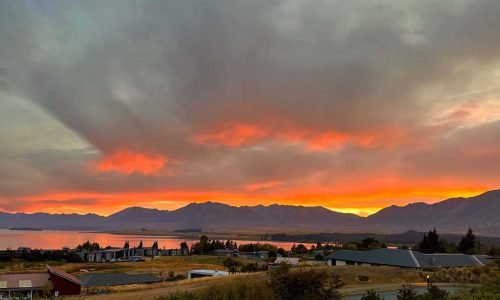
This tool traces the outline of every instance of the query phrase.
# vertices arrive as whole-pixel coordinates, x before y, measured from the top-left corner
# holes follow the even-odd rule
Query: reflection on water
[[[13,231],[5,229],[0,229],[0,249],[8,249],[6,248],[16,249],[19,247],[27,247],[41,249],[60,249],[65,246],[72,248],[87,241],[96,242],[103,246],[108,246],[121,247],[126,241],[130,241],[130,247],[138,246],[139,242],[142,240],[145,247],[152,245],[154,241],[158,241],[160,248],[178,248],[181,242],[186,241],[190,245],[198,240],[180,238],[173,236],[155,236],[133,235],[116,235],[105,233],[82,232],[45,230],[43,231]],[[280,247],[289,250],[294,243],[286,242],[268,242]],[[251,241],[236,240],[238,245],[253,242]]]

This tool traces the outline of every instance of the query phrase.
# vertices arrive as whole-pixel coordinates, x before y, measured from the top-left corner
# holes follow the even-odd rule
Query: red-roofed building
[[[79,295],[81,292],[81,282],[75,277],[63,271],[47,266],[47,268],[53,287],[53,293],[58,296],[69,295]]]

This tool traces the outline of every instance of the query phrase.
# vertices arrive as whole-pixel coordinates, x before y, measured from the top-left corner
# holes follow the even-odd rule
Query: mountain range
[[[400,232],[408,230],[428,230],[434,227],[443,232],[464,232],[470,225],[476,232],[486,235],[500,236],[500,190],[493,190],[477,196],[468,198],[452,198],[434,204],[414,203],[403,206],[391,206],[367,217],[361,217],[354,214],[336,212],[322,207],[311,207],[284,205],[256,206],[243,206],[237,207],[214,202],[194,203],[172,211],[134,207],[130,207],[106,217],[94,214],[78,215],[80,214],[16,213],[0,212],[0,228],[27,227],[45,229],[113,231],[120,230],[158,229],[169,230],[192,228],[198,228],[204,230],[230,230],[257,229],[277,231],[326,231],[330,232],[355,231]]]

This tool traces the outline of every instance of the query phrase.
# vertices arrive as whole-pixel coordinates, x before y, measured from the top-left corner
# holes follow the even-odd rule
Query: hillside
[[[390,206],[366,218],[366,223],[375,230],[380,229],[394,231],[402,231],[410,229],[417,230],[426,230],[434,226],[442,231],[453,232],[462,232],[470,226],[479,232],[492,235],[500,235],[500,190],[493,190],[474,197],[466,198],[454,198],[446,200],[433,204],[419,203],[409,204],[405,206]]]
[[[427,230],[435,226],[440,232],[463,232],[470,226],[479,233],[500,236],[500,190],[493,190],[471,198],[453,198],[433,204],[417,203],[401,206],[391,206],[365,218],[352,214],[335,212],[322,207],[311,207],[284,205],[256,206],[245,206],[237,207],[214,202],[194,203],[172,211],[134,207],[128,208],[106,217],[93,214],[81,215],[76,214],[18,213],[0,213],[0,228],[27,227],[46,229],[81,230],[136,230],[141,228],[170,230],[186,228],[200,228],[204,230],[227,229],[272,229],[285,231],[292,230],[319,230],[327,232],[355,231],[382,232],[401,232],[409,230]]]

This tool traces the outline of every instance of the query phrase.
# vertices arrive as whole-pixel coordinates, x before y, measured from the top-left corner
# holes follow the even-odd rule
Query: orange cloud
[[[270,181],[268,182],[262,182],[250,184],[244,186],[244,189],[251,191],[254,191],[268,188],[280,185],[284,182],[280,181]]]
[[[402,128],[391,126],[367,131],[355,132],[340,131],[329,129],[320,129],[309,127],[304,127],[285,121],[275,123],[269,122],[270,125],[265,125],[245,123],[227,123],[223,125],[217,125],[215,129],[206,131],[203,133],[195,135],[193,139],[197,144],[204,144],[212,146],[221,146],[234,148],[238,147],[258,144],[265,141],[302,144],[310,151],[318,151],[335,149],[339,149],[347,143],[370,148],[377,147],[392,148],[400,144],[409,142],[409,134]]]
[[[167,161],[167,157],[160,155],[151,155],[125,150],[121,150],[114,153],[110,156],[106,157],[97,164],[97,169],[102,172],[117,172],[125,174],[139,173],[151,175],[158,174],[161,169],[163,168]]]
[[[262,127],[250,124],[238,123],[233,123],[229,124],[226,124],[223,129],[213,132],[196,135],[194,138],[195,142],[202,144],[207,143],[209,144],[222,145],[229,147],[237,147],[242,145],[255,143],[255,142],[268,135],[268,130],[264,127]]]

